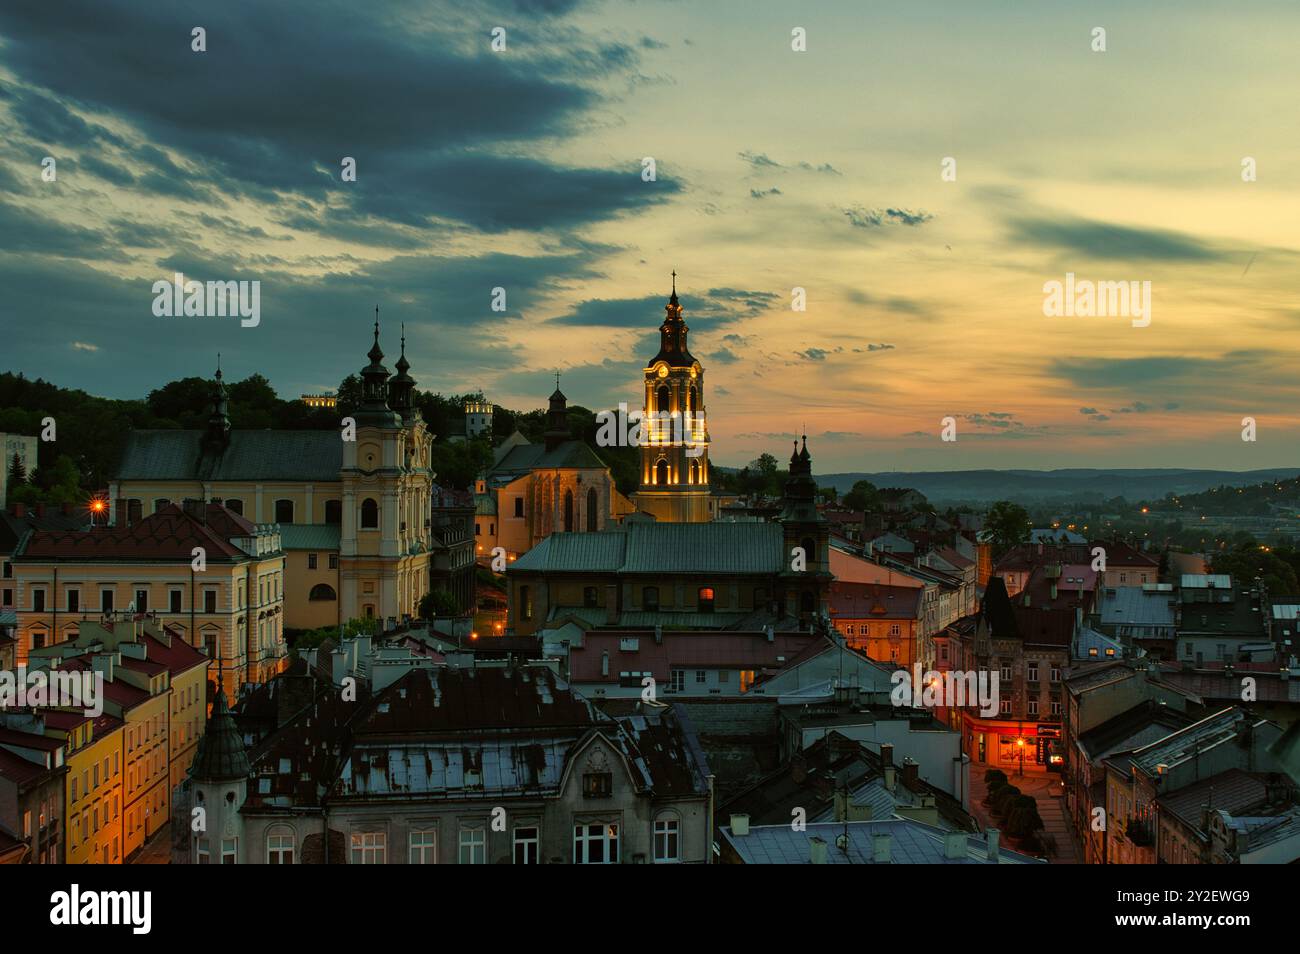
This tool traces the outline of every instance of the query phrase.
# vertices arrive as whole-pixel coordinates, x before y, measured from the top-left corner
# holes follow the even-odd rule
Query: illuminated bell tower
[[[675,271],[672,290],[661,329],[661,347],[644,371],[644,388],[642,428],[644,438],[640,446],[641,479],[635,502],[638,509],[664,522],[706,522],[710,520],[708,437],[705,411],[703,369],[686,347],[688,331],[675,288]]]

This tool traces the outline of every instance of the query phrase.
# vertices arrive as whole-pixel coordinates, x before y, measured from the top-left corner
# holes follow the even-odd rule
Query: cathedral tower
[[[661,328],[661,348],[644,370],[643,439],[640,446],[641,478],[635,501],[637,508],[664,522],[706,522],[711,519],[707,428],[705,412],[703,368],[687,349],[687,330],[675,287],[675,271],[673,287]]]

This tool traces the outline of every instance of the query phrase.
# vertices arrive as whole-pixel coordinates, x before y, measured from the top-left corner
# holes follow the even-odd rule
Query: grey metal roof
[[[340,550],[341,525],[337,524],[280,524],[281,544],[283,550]]]
[[[770,522],[710,523],[654,523],[633,523],[622,529],[593,532],[555,532],[522,556],[509,568],[514,571],[565,572],[593,571],[656,574],[670,573],[767,574],[782,572],[786,567],[782,525]]]
[[[879,834],[890,834],[890,864],[1012,864],[1035,863],[1035,858],[999,847],[999,861],[988,860],[986,844],[979,836],[967,836],[967,850],[964,857],[951,859],[945,857],[945,831],[908,819],[807,824],[805,831],[794,831],[789,824],[751,827],[747,835],[735,836],[728,825],[719,829],[746,864],[811,864],[810,840],[816,836],[826,842],[826,863],[831,864],[874,864],[874,837]],[[846,851],[840,848],[836,840],[847,834]]]
[[[1149,591],[1140,586],[1104,587],[1099,609],[1100,623],[1105,624],[1125,624],[1151,626],[1173,626],[1175,617],[1174,607],[1169,604],[1175,600],[1172,592]]]
[[[788,567],[784,550],[782,525],[772,522],[705,523],[634,523],[626,529],[627,543],[626,560],[621,569],[626,573],[779,573]]]
[[[241,735],[226,703],[224,692],[218,690],[204,734],[199,740],[189,771],[190,778],[200,781],[212,781],[233,780],[246,777],[250,771],[250,764]]]
[[[605,465],[596,454],[584,441],[569,440],[563,442],[553,450],[547,450],[545,444],[523,444],[512,447],[489,471],[489,475],[517,474],[536,469],[565,468],[604,469]]]
[[[332,430],[231,430],[229,446],[219,455],[205,454],[202,447],[203,430],[136,430],[128,433],[117,476],[118,480],[302,480],[339,481],[342,464],[342,442],[339,432]]]

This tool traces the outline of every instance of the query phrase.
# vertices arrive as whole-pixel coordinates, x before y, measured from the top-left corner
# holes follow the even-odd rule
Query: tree
[[[845,506],[852,510],[866,513],[875,512],[879,507],[879,495],[878,488],[868,480],[860,480],[855,482],[850,490],[844,497],[843,502]]]
[[[460,610],[454,598],[447,590],[441,588],[428,592],[419,602],[417,612],[421,619],[433,619],[440,616],[450,616],[459,615]]]
[[[16,450],[9,465],[8,482],[10,486],[25,482],[27,479],[26,469],[19,454]]]
[[[998,501],[989,510],[985,519],[985,529],[991,532],[995,545],[1002,551],[1029,540],[1031,523],[1028,512],[1023,507],[1008,501]]]

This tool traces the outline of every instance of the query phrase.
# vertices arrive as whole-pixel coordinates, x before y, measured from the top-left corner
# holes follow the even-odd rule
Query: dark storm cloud
[[[120,251],[106,246],[100,232],[72,224],[64,224],[48,217],[6,202],[0,202],[0,229],[6,253],[24,253],[86,260],[125,261],[126,257]]]
[[[0,32],[6,43],[7,63],[24,84],[40,84],[68,103],[124,119],[154,143],[176,151],[219,191],[270,201],[285,192],[355,202],[357,213],[418,225],[432,218],[456,219],[485,230],[563,228],[650,205],[681,189],[670,179],[644,184],[635,170],[566,169],[527,155],[487,155],[483,150],[569,132],[598,98],[583,80],[630,69],[636,51],[622,44],[538,43],[529,52],[527,26],[518,28],[510,55],[490,53],[486,30],[479,47],[466,50],[461,33],[430,37],[393,21],[400,15],[423,13],[423,7],[400,5],[381,14],[346,3],[283,3],[270,15],[258,5],[215,5],[193,1],[148,7],[124,0],[77,0],[56,6],[19,0],[0,6]],[[164,194],[201,199],[208,196],[156,146],[133,146],[99,124],[87,122],[43,92],[26,90],[11,97],[14,114],[28,136],[75,144],[119,147],[143,165],[135,186]],[[527,4],[527,10],[548,16],[569,11],[573,2]],[[207,53],[192,52],[189,32],[196,23],[207,29]],[[358,182],[340,182],[340,162],[345,155],[357,159]]]
[[[1161,261],[1203,261],[1226,260],[1227,253],[1216,251],[1197,239],[1174,232],[1120,226],[1080,219],[1059,218],[1016,218],[1009,222],[1011,239],[1025,246],[1044,247],[1097,259]]]
[[[644,327],[648,321],[661,321],[668,294],[626,299],[589,299],[578,304],[570,313],[552,319],[552,323],[569,325],[632,328]],[[692,295],[679,289],[679,295],[688,325],[695,319],[704,319],[708,321],[730,321],[753,317],[765,311],[779,296],[773,293],[725,288],[710,289],[700,295]]]
[[[1259,363],[1265,356],[1259,352],[1240,351],[1228,353],[1218,358],[1199,358],[1175,356],[1158,356],[1134,358],[1071,358],[1054,360],[1049,367],[1050,373],[1076,387],[1131,390],[1139,386],[1150,386],[1153,382],[1201,381],[1219,380],[1221,376],[1235,376]]]

